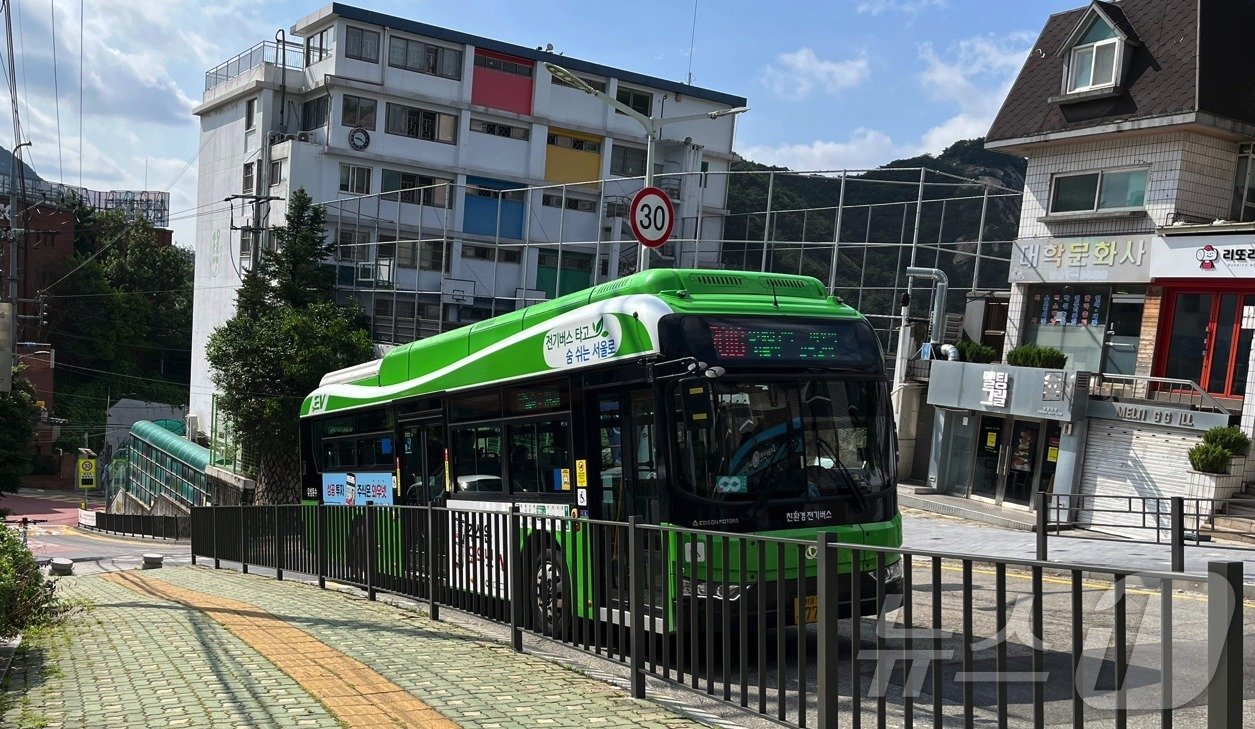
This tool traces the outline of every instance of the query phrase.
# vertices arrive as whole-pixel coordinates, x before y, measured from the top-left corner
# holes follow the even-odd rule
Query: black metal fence
[[[1223,499],[1172,496],[1156,497],[1067,494],[1050,494],[1042,492],[1037,502],[1048,506],[1037,510],[1038,559],[1046,559],[1046,536],[1094,537],[1094,531],[1122,537],[1130,541],[1171,545],[1171,570],[1184,570],[1184,552],[1186,545],[1197,545],[1210,540],[1209,528],[1215,516],[1222,515],[1230,501]],[[1242,545],[1229,545],[1239,548],[1255,548]]]
[[[278,579],[295,572],[364,589],[371,600],[383,591],[425,601],[435,619],[444,605],[508,625],[513,647],[522,651],[524,633],[540,635],[628,666],[633,695],[644,696],[648,678],[686,687],[793,726],[899,726],[1050,725],[1172,726],[1174,721],[1208,722],[1208,726],[1241,726],[1243,585],[1240,563],[1212,563],[1208,573],[1148,572],[833,542],[832,534],[808,541],[529,513],[418,507],[290,506],[193,508],[192,557],[273,569]]]
[[[128,514],[111,514],[103,512],[95,512],[94,524],[79,524],[99,531],[157,539],[185,539],[191,535],[191,518],[182,516],[167,516]]]

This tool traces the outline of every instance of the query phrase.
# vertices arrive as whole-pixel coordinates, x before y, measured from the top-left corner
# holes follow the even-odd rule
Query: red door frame
[[[1207,343],[1197,378],[1199,386],[1206,391],[1212,362],[1212,346],[1215,340],[1216,319],[1222,294],[1255,295],[1255,282],[1244,280],[1211,281],[1195,279],[1161,281],[1157,282],[1163,289],[1161,301],[1161,313],[1156,341],[1163,344],[1156,348],[1153,369],[1154,376],[1163,376],[1169,356],[1170,338],[1175,317],[1176,296],[1182,293],[1200,293],[1213,295],[1212,308],[1208,326]],[[1236,397],[1227,394],[1232,388],[1231,382],[1241,329],[1243,299],[1239,298],[1235,321],[1235,330],[1230,353],[1230,360],[1226,369],[1226,393],[1211,393],[1223,397]]]

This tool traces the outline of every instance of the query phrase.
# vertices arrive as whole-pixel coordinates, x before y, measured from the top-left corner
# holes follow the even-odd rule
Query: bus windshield
[[[868,500],[893,487],[892,428],[883,381],[866,379],[818,379],[798,381],[760,381],[725,378],[696,384],[682,383],[677,393],[676,466],[678,486],[701,499],[757,511],[778,502],[815,504],[848,500],[853,506],[845,511],[865,511]]]

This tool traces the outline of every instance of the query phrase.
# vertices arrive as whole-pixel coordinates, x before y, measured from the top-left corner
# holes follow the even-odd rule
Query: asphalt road
[[[32,524],[28,529],[28,546],[41,563],[55,557],[66,557],[74,560],[74,574],[90,574],[98,572],[138,567],[142,562],[144,553],[159,553],[165,555],[165,564],[190,564],[190,546],[188,542],[130,538],[91,532],[77,528],[78,504],[73,494],[33,494],[26,492],[20,495],[6,495],[0,499],[0,508],[11,510],[7,520],[12,521],[25,517],[46,522]]]

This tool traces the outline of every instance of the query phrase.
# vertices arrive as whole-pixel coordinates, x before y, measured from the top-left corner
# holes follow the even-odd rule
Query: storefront
[[[1246,390],[1255,320],[1255,237],[1248,235],[1192,235],[1173,234],[1079,238],[1025,239],[1017,242],[1009,279],[1017,286],[1012,303],[1012,318],[1018,313],[1019,331],[1010,344],[1026,342],[1057,347],[1069,355],[1068,369],[1116,375],[1132,375],[1193,381],[1238,412]]]
[[[986,364],[937,361],[932,363],[927,402],[936,408],[928,484],[940,492],[980,499],[1010,507],[1029,508],[1034,504],[1034,495],[1041,491],[1069,493],[1076,474],[1086,405],[1088,373]]]

